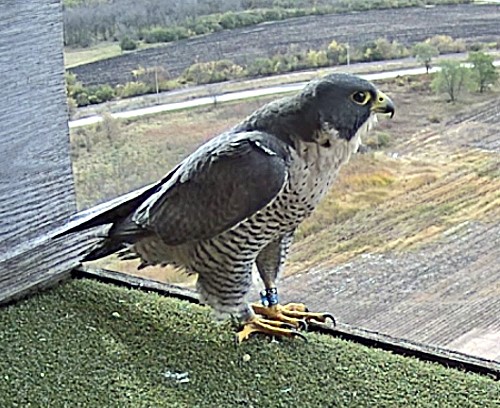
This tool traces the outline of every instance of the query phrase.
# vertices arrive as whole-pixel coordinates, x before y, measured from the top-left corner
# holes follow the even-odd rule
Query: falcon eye
[[[371,97],[370,92],[358,91],[351,95],[351,99],[356,103],[360,105],[366,105],[370,99]]]

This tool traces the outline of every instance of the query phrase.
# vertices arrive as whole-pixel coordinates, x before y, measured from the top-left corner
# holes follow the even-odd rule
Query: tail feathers
[[[53,238],[55,238],[72,233],[83,231],[91,228],[111,224],[115,225],[121,223],[132,215],[142,203],[146,200],[166,183],[178,169],[180,164],[158,182],[124,195],[106,203],[104,203],[79,214],[58,232]]]
[[[123,261],[134,260],[140,257],[136,254],[127,249],[124,250],[123,250],[117,254],[119,259]]]
[[[70,223],[53,237],[55,238],[73,233],[82,231],[99,226],[103,226],[109,224],[115,224],[120,222],[132,214],[142,201],[143,197],[139,196],[134,199],[126,201],[120,204],[113,206],[110,208],[101,210],[99,207],[88,214],[85,213]]]
[[[93,261],[124,250],[126,248],[126,244],[121,241],[110,239],[104,239],[106,240],[96,243],[90,252],[85,251],[82,255],[84,255],[82,262]]]

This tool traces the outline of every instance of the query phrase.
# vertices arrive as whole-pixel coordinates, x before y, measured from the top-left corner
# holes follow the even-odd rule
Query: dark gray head
[[[392,101],[371,83],[357,76],[341,73],[335,73],[310,82],[300,93],[292,97],[286,97],[268,104],[259,109],[234,129],[235,131],[250,130],[260,130],[273,134],[289,144],[293,144],[293,139],[297,138],[309,142],[317,142],[318,132],[335,129],[341,138],[350,140],[373,112],[394,114],[394,106]]]
[[[372,83],[357,76],[343,73],[335,73],[309,83],[299,96],[303,103],[306,110],[320,128],[335,129],[343,139],[350,140],[373,113],[390,113],[392,118],[394,111],[394,105],[390,98],[376,88]]]

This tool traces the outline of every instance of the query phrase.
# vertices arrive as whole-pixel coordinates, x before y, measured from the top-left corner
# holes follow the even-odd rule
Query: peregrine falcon
[[[327,313],[311,313],[301,304],[281,305],[278,300],[277,279],[281,272],[298,225],[312,213],[335,179],[340,168],[358,148],[361,136],[371,128],[378,113],[394,114],[393,101],[369,82],[351,74],[335,73],[309,82],[301,92],[266,104],[227,132],[213,138],[190,155],[161,180],[138,195],[98,214],[64,233],[74,232],[111,223],[105,238],[84,257],[83,261],[94,260],[113,253],[128,252],[140,258],[143,266],[172,264],[198,275],[197,288],[203,302],[210,305],[219,316],[237,316],[244,324],[237,337],[240,342],[257,332],[273,335],[290,336],[300,335],[299,330],[312,320],[323,322],[333,317]],[[252,265],[256,265],[265,287],[261,294],[261,304],[248,304],[246,298],[252,284]]]

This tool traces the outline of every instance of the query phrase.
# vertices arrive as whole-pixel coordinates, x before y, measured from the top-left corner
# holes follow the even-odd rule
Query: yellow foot
[[[332,314],[326,313],[316,313],[308,312],[307,308],[304,304],[296,303],[291,303],[284,305],[276,305],[267,307],[259,304],[252,304],[251,306],[256,314],[264,316],[268,319],[289,324],[296,328],[300,328],[307,329],[307,323],[314,322],[325,323],[330,320],[335,326],[335,320]]]
[[[295,326],[283,321],[265,319],[254,316],[244,324],[243,328],[237,335],[237,341],[240,343],[246,340],[255,333],[261,333],[272,336],[287,337],[291,337],[298,336],[306,340],[304,336],[295,329]]]

